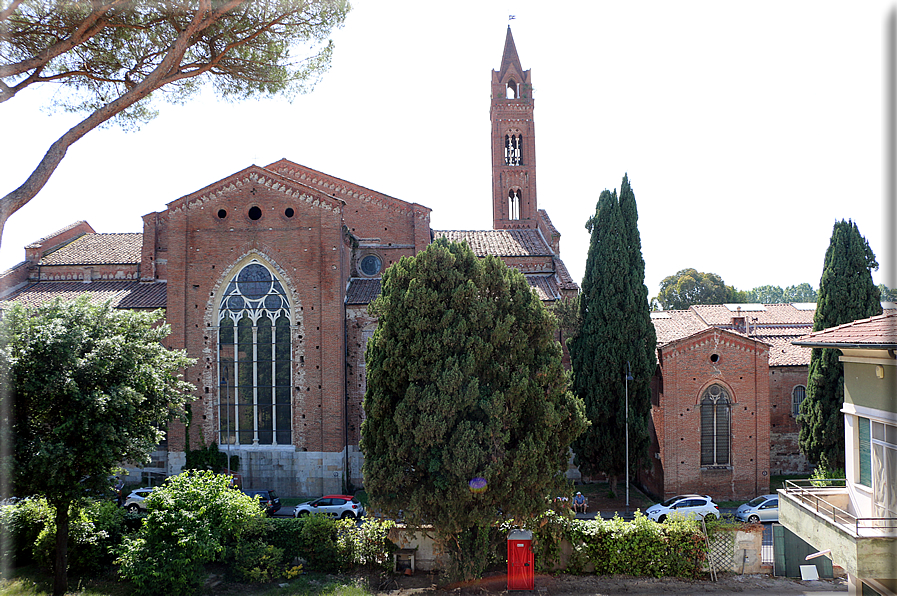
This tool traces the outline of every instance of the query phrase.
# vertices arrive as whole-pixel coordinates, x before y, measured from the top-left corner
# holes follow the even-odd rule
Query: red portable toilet
[[[525,530],[514,530],[509,533],[507,542],[508,554],[508,590],[534,590],[534,556],[532,548],[532,532]]]

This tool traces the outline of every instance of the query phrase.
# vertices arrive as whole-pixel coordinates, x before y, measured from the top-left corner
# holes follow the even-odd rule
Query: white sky
[[[818,284],[833,225],[840,218],[854,219],[884,266],[872,278],[895,287],[893,255],[884,254],[896,226],[885,218],[885,141],[885,27],[895,1],[686,2],[638,1],[593,2],[356,0],[344,28],[335,32],[336,50],[331,69],[312,93],[293,100],[253,100],[237,104],[220,103],[209,92],[180,107],[160,103],[161,115],[138,132],[125,133],[116,128],[94,131],[75,144],[42,192],[8,221],[0,251],[0,271],[24,259],[24,245],[82,218],[100,232],[142,232],[141,216],[252,164],[266,165],[283,157],[395,197],[432,208],[432,229],[491,229],[490,73],[499,67],[509,15],[519,56],[534,82],[539,203],[562,234],[561,255],[576,281],[583,277],[589,238],[584,226],[604,188],[616,189],[627,171],[636,196],[649,294],[656,295],[661,278],[687,267],[719,274],[727,284],[746,290],[761,285]],[[28,92],[0,106],[4,141],[0,147],[0,189],[4,194],[22,183],[51,143],[80,118],[42,111],[53,91]]]

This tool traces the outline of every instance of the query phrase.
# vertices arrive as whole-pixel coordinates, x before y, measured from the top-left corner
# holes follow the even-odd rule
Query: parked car
[[[131,492],[123,503],[123,507],[128,511],[132,513],[145,512],[146,510],[144,499],[154,491],[153,487],[137,488]]]
[[[243,490],[242,492],[251,497],[258,496],[261,506],[265,511],[268,516],[273,516],[281,507],[281,502],[275,491],[271,490]]]
[[[349,495],[327,495],[323,497],[312,501],[295,506],[294,517],[299,517],[317,513],[321,513],[335,517],[344,518],[358,518],[366,514],[363,506],[356,497]]]
[[[677,513],[686,516],[720,518],[719,508],[708,495],[689,494],[675,496],[661,503],[653,505],[646,510],[646,516],[655,521],[662,523],[673,513]]]
[[[778,522],[778,494],[768,494],[759,496],[752,500],[739,506],[735,513],[735,517],[740,520],[752,523],[765,522]]]

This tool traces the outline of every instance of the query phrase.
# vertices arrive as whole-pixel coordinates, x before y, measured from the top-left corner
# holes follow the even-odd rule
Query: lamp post
[[[624,381],[625,383],[625,449],[626,475],[625,489],[626,493],[626,510],[629,514],[630,499],[629,501],[629,444],[628,421],[628,382],[633,379],[631,372],[629,360],[627,362],[627,370]]]

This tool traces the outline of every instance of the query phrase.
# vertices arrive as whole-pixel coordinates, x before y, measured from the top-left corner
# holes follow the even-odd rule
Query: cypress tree
[[[487,562],[490,532],[505,516],[520,520],[543,513],[547,497],[562,493],[570,443],[586,427],[582,404],[569,390],[569,378],[561,363],[561,345],[555,340],[556,320],[542,305],[521,272],[492,257],[478,259],[467,245],[438,239],[415,257],[405,257],[384,272],[381,295],[370,307],[379,324],[365,352],[368,378],[361,443],[365,484],[373,509],[388,515],[404,515],[405,522],[414,525],[430,524],[453,563],[448,575],[455,580],[480,576]]]
[[[569,342],[574,378],[574,393],[583,400],[591,427],[573,444],[582,470],[585,474],[607,473],[614,489],[617,475],[625,472],[625,435],[626,431],[625,380],[628,366],[633,379],[628,382],[630,470],[646,460],[649,443],[649,419],[651,406],[650,381],[656,369],[656,334],[651,322],[647,288],[644,283],[644,262],[641,249],[636,201],[627,176],[623,177],[619,198],[616,191],[602,191],[594,214],[587,223],[591,238],[580,300],[581,320],[579,333]]]
[[[827,250],[817,299],[813,330],[818,331],[877,315],[882,313],[879,290],[873,283],[870,271],[879,268],[874,253],[854,222],[841,220],[835,223],[829,246]],[[840,350],[813,348],[810,359],[806,397],[801,406],[800,447],[809,460],[828,469],[844,469],[844,434],[842,408],[844,395],[843,382],[843,365],[839,360]]]

